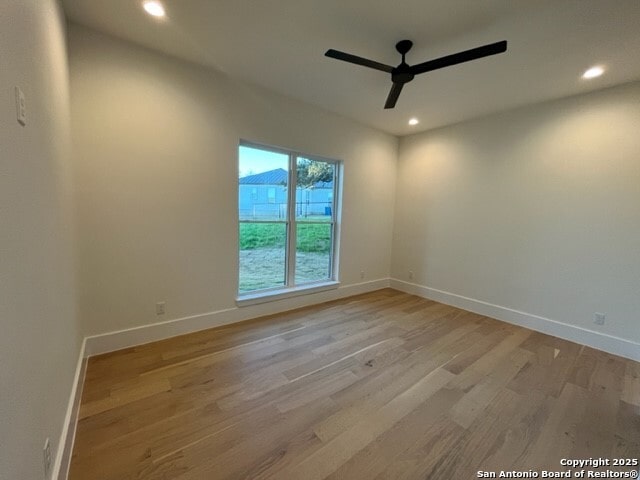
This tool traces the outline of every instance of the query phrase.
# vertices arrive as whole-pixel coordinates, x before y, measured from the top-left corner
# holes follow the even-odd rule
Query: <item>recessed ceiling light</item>
[[[155,17],[163,17],[166,15],[165,10],[163,6],[160,2],[153,0],[148,0],[143,3],[143,7],[147,13]]]
[[[600,66],[594,66],[585,71],[582,76],[585,79],[592,79],[601,76],[604,72],[604,68]]]
[[[408,122],[409,125],[413,126],[418,124],[419,122],[419,120],[415,118],[411,118]]]

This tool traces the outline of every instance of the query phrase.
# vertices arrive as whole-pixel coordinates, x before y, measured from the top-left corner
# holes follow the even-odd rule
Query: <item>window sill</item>
[[[327,282],[317,283],[289,288],[286,288],[264,292],[243,295],[236,298],[236,305],[241,307],[260,304],[298,296],[321,292],[339,288],[340,282],[336,281],[325,281]]]

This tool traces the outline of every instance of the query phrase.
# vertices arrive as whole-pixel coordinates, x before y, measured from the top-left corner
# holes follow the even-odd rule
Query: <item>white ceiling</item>
[[[640,0],[396,0],[163,0],[169,18],[159,22],[141,9],[141,0],[61,0],[70,20],[174,56],[212,67],[230,76],[316,105],[393,134],[403,135],[465,120],[488,113],[640,79]],[[406,57],[409,64],[420,63],[433,58],[504,39],[508,41],[507,53],[421,75],[405,86],[395,110],[382,109],[391,84],[389,74],[323,57],[329,47],[396,66],[401,60],[393,45],[401,39],[411,39],[415,45]],[[603,77],[589,81],[579,78],[584,70],[595,63],[608,69]],[[413,115],[421,122],[413,128],[406,124]]]

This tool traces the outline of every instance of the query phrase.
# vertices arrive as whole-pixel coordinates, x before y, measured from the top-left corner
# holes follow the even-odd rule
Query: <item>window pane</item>
[[[245,146],[239,146],[239,220],[283,220],[287,218],[287,192],[289,161],[289,155]]]
[[[335,178],[335,165],[336,164],[299,157],[297,158],[296,181],[296,216],[299,221],[323,221],[330,222],[333,218],[333,201]]]
[[[332,224],[328,223],[318,223],[310,224],[297,224],[296,229],[296,264],[295,281],[297,284],[330,279],[331,271]]]
[[[240,245],[239,254],[239,293],[245,293],[250,291],[285,286],[286,258],[286,223],[240,223],[239,240]]]

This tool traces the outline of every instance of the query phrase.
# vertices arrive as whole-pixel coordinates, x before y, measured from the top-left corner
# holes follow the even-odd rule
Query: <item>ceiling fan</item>
[[[406,63],[405,58],[406,53],[412,48],[413,44],[411,40],[402,40],[396,44],[396,49],[402,56],[402,61],[398,66],[394,67],[364,58],[332,49],[327,50],[325,56],[336,59],[390,73],[393,84],[384,107],[386,109],[394,108],[404,85],[413,80],[416,75],[497,54],[505,52],[507,48],[507,41],[501,41],[453,54],[411,66]]]

